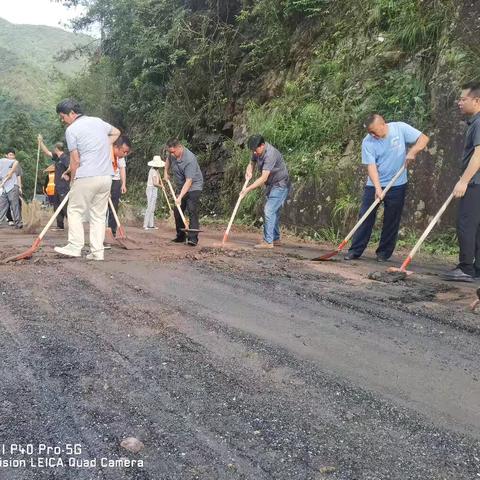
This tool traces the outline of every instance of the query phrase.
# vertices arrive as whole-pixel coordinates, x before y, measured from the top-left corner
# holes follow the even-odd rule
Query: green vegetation
[[[96,53],[91,59],[88,70],[68,83],[63,93],[79,98],[89,113],[97,114],[123,128],[133,137],[135,148],[134,159],[130,164],[129,177],[144,183],[147,171],[146,161],[159,151],[168,136],[176,135],[188,141],[199,154],[211,188],[205,204],[219,216],[227,216],[236,199],[249,155],[241,146],[249,133],[261,132],[284,153],[295,183],[292,211],[305,213],[290,216],[290,225],[305,229],[308,234],[336,240],[351,227],[355,219],[365,174],[360,165],[360,145],[364,132],[360,124],[366,112],[379,111],[389,120],[405,120],[430,133],[444,120],[434,114],[447,100],[451,103],[460,81],[480,77],[479,48],[464,40],[458,27],[460,21],[467,22],[480,11],[460,14],[464,3],[451,0],[239,0],[187,2],[180,0],[88,0],[89,12],[76,23],[79,29],[100,22],[102,30],[101,54]],[[260,216],[261,194],[247,196],[239,213],[239,221],[250,223]],[[440,190],[420,215],[409,217],[411,230],[423,225],[442,195]],[[435,158],[436,175],[456,168],[454,158],[444,158],[441,148]],[[411,191],[415,197],[410,206],[426,199],[413,178]],[[136,190],[142,199],[142,187],[133,187],[131,201]],[[209,139],[212,135],[224,139],[220,141]]]
[[[16,149],[18,158],[24,170],[24,190],[28,198],[32,196],[37,152],[37,134],[42,131],[48,143],[63,137],[63,131],[55,114],[55,106],[63,93],[67,80],[71,75],[79,73],[86,66],[86,58],[59,58],[63,53],[79,47],[83,48],[92,43],[93,39],[85,35],[73,34],[57,28],[27,25],[14,25],[0,18],[0,154],[3,154],[6,148],[11,147]],[[41,169],[45,168],[49,163],[42,153],[41,158]],[[38,192],[43,181],[43,174],[40,174]]]

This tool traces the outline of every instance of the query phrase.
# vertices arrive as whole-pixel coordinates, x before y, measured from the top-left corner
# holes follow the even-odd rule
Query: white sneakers
[[[70,244],[68,244],[64,247],[54,247],[54,251],[60,254],[71,257],[75,257],[76,258],[81,257],[81,250],[79,250],[74,247]]]
[[[104,259],[103,253],[102,255],[90,253],[86,255],[86,259],[88,260],[103,261]]]
[[[68,244],[64,247],[54,247],[54,251],[58,253],[69,257],[78,258],[82,256],[80,251]],[[103,252],[95,254],[91,253],[87,254],[86,259],[89,260],[103,261],[104,257]]]

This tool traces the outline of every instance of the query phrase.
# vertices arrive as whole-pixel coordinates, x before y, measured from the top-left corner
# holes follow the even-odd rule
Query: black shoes
[[[187,245],[190,246],[194,247],[197,246],[197,242],[193,240],[188,239],[190,240],[187,241]]]
[[[454,270],[441,274],[441,278],[448,281],[452,281],[465,282],[470,283],[474,281],[474,278],[470,275],[465,273],[459,268],[455,268]]]
[[[171,242],[176,243],[184,243],[185,241],[185,237],[175,237],[175,238],[171,240]]]
[[[381,263],[386,262],[389,260],[388,258],[382,255],[377,255],[376,260]]]
[[[350,261],[353,260],[360,258],[361,257],[357,255],[352,252],[349,251],[344,257],[344,260]]]

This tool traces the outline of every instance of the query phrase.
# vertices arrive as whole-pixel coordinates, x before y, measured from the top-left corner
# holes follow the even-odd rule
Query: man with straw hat
[[[146,165],[151,167],[149,171],[146,190],[147,202],[147,208],[145,214],[143,226],[145,230],[157,229],[154,224],[155,211],[158,192],[158,188],[160,185],[160,175],[157,169],[165,166],[165,163],[158,154]]]
[[[58,208],[70,190],[69,175],[68,177],[70,159],[65,150],[64,142],[56,142],[52,152],[44,144],[42,135],[38,135],[38,139],[41,149],[46,156],[50,157],[53,163],[45,171],[48,175],[48,182],[44,189],[45,194],[48,196],[53,195],[52,203],[55,209]],[[67,216],[67,206],[66,204],[57,217],[57,230],[64,230],[64,220]],[[53,179],[51,174],[53,170]],[[52,186],[54,191],[52,195]]]

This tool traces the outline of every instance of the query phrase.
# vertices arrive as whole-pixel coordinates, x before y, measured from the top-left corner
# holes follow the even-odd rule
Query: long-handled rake
[[[390,267],[386,272],[400,272],[410,276],[413,272],[407,270],[407,268],[411,262],[414,256],[417,252],[431,231],[437,223],[451,202],[454,197],[453,191],[430,223],[405,260],[400,267]]]
[[[6,263],[14,261],[18,261],[23,259],[27,259],[31,258],[38,249],[40,245],[42,240],[53,223],[67,202],[69,197],[69,193],[67,193],[65,197],[56,210],[46,225],[38,236],[33,243],[31,247],[24,252],[18,255],[10,257],[4,260],[4,263]]]
[[[112,201],[109,196],[109,205],[112,212],[117,225],[117,229],[116,233],[115,238],[119,245],[126,249],[134,249],[138,248],[138,244],[133,240],[127,237],[125,229],[121,223]]]
[[[178,205],[177,200],[176,202],[177,198],[175,192],[171,183],[170,180],[166,180],[170,190],[170,192],[172,196],[175,203],[175,205],[184,224],[187,230],[189,226],[180,205]]]
[[[223,245],[227,242],[228,236],[230,232],[232,226],[240,205],[242,198],[240,194],[239,196],[235,206],[229,222],[226,230],[223,237],[222,244]],[[242,191],[247,187],[249,180],[247,179],[244,184],[242,190]]]
[[[315,258],[311,261],[327,261],[339,254],[348,243],[353,236],[360,227],[365,221],[372,212],[382,201],[383,199],[377,198],[345,238],[338,246],[336,249],[321,256]],[[384,195],[383,196],[384,198],[386,194],[395,183],[405,170],[405,164],[401,168],[392,179],[386,186],[383,191]]]
[[[159,178],[162,191],[168,206],[169,212],[169,217],[167,221],[168,224],[174,226],[175,224],[174,214],[165,186],[162,179],[161,175],[159,175]]]
[[[166,191],[165,186],[161,177],[161,175],[159,175],[160,182],[161,188],[162,190],[168,206],[170,216],[172,216],[173,215],[173,211],[171,205]]]

